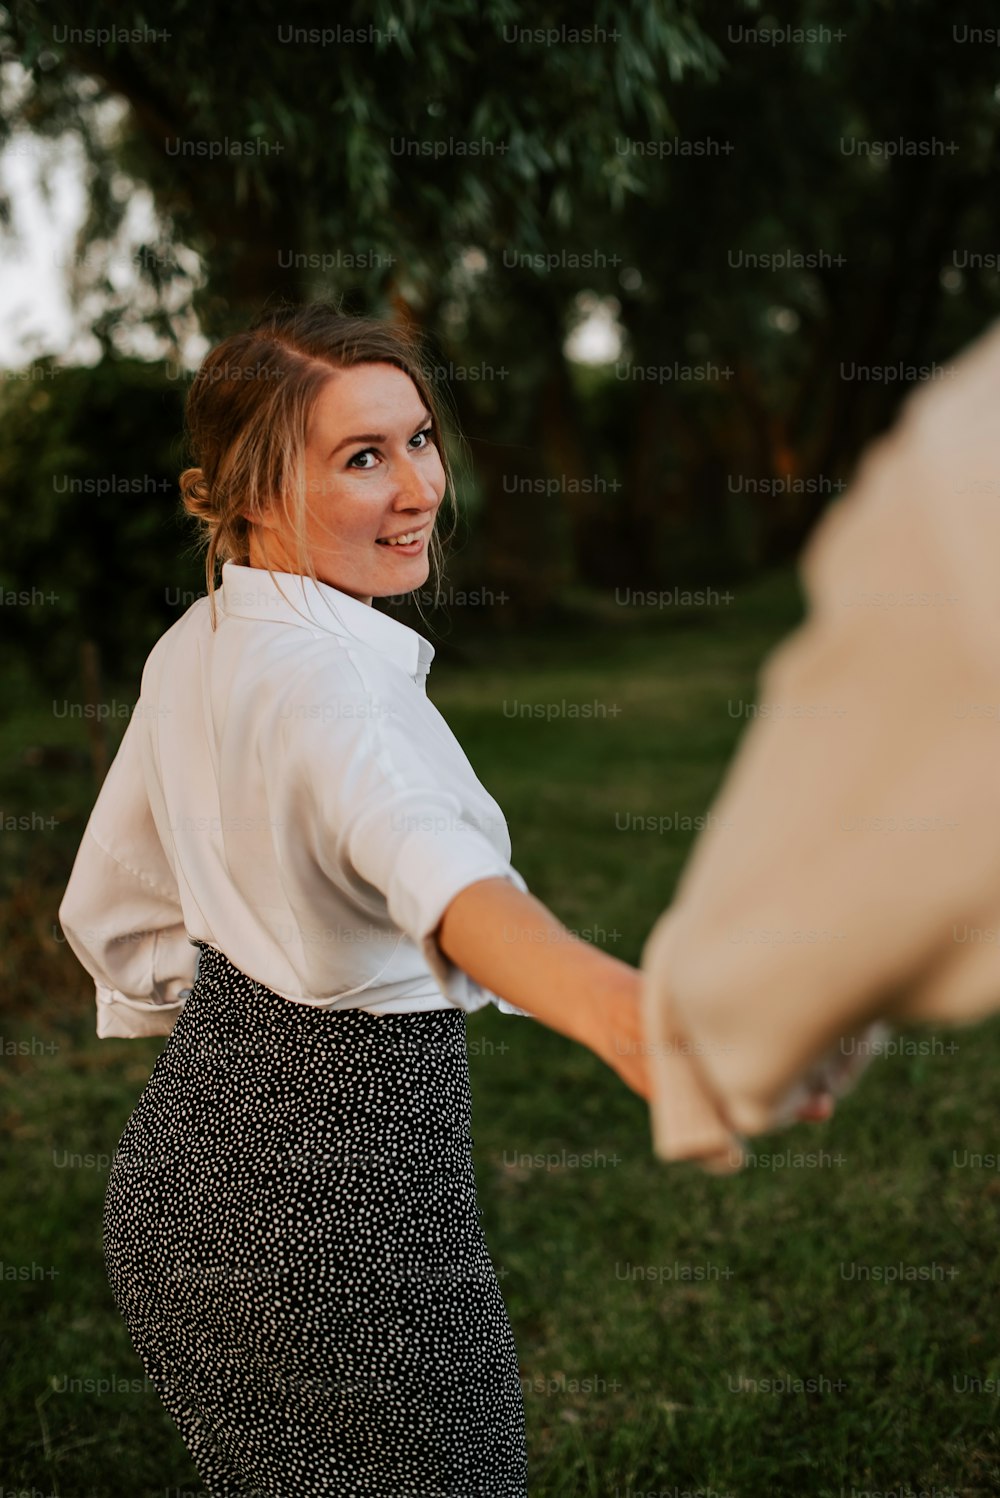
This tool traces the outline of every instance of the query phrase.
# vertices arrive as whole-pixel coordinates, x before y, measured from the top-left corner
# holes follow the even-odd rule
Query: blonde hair
[[[185,404],[186,439],[192,464],[179,475],[182,505],[203,527],[197,546],[207,545],[205,570],[213,630],[218,626],[215,602],[216,568],[227,560],[249,566],[250,533],[254,521],[276,501],[295,539],[296,572],[319,583],[306,543],[306,494],[304,456],[308,424],[316,399],[333,371],[367,363],[390,363],[407,373],[432,417],[446,479],[445,502],[450,501],[453,525],[444,541],[453,537],[455,517],[453,470],[444,443],[444,401],[428,374],[420,337],[408,329],[380,319],[343,315],[329,302],[281,306],[262,315],[248,329],[225,338],[207,354],[194,377]],[[434,597],[438,594],[445,550],[435,524],[429,547]]]

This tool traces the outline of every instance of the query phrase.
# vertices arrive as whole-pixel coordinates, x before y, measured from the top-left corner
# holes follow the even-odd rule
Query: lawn
[[[758,1159],[736,1178],[718,1179],[652,1158],[647,1107],[590,1053],[536,1023],[490,1009],[468,1017],[476,1158],[483,1221],[516,1335],[527,1411],[532,1498],[861,1497],[866,1493],[984,1495],[1000,1491],[997,1308],[1000,1133],[996,1092],[1000,1019],[974,1029],[909,1031],[907,1053],[877,1059],[832,1120],[758,1141]],[[4,1145],[2,1498],[21,1492],[73,1498],[170,1498],[204,1491],[175,1429],[146,1381],[104,1280],[100,1212],[110,1156],[163,1040],[97,1041],[91,984],[59,936],[55,912],[94,789],[80,768],[32,769],[22,762],[26,744],[85,744],[82,723],[56,717],[23,686],[0,736],[5,833],[0,1073]],[[794,577],[780,572],[703,611],[594,608],[537,642],[462,634],[460,650],[442,637],[428,688],[509,821],[515,863],[533,891],[572,929],[631,963],[671,891],[745,722],[729,706],[751,697],[760,658],[800,613]],[[109,695],[134,700],[127,683]]]

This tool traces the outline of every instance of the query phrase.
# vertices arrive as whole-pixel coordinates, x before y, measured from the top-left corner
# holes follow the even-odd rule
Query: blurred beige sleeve
[[[652,928],[641,955],[654,1153],[664,1160],[729,1156],[738,1165],[738,1137],[767,1130],[811,1066],[849,1051],[843,1042],[876,1020],[971,1022],[1000,1006],[1000,323],[909,395],[892,430],[867,449],[848,493],[825,513],[800,560],[808,613],[764,663],[757,701],[744,707],[750,722],[671,904]]]

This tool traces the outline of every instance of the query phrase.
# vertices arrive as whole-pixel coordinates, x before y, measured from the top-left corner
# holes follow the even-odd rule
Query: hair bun
[[[215,518],[215,508],[209,484],[201,467],[190,467],[181,473],[179,483],[183,503],[187,512],[199,517],[207,519]]]

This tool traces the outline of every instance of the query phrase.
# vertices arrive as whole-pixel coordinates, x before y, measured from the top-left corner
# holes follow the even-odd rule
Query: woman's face
[[[407,592],[427,581],[430,536],[447,483],[430,417],[410,376],[392,364],[372,363],[335,371],[316,400],[307,434],[305,458],[307,544],[319,579],[370,605],[373,597]],[[296,572],[293,535],[277,512],[268,513],[251,528],[250,565],[269,565],[276,571]],[[403,548],[386,543],[384,538],[419,531],[417,544]]]

